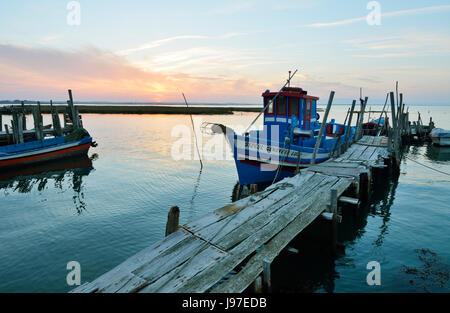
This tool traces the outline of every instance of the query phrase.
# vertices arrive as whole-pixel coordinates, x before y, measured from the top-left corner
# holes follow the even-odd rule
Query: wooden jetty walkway
[[[356,142],[350,142],[348,135],[342,140],[329,160],[320,164],[314,164],[314,153],[312,164],[293,177],[285,179],[247,197],[232,203],[184,225],[178,226],[179,207],[171,207],[165,238],[131,257],[121,264],[91,282],[85,283],[71,291],[79,293],[110,292],[132,293],[137,292],[196,292],[242,292],[252,285],[255,291],[271,291],[270,264],[293,239],[317,218],[323,218],[329,222],[331,247],[335,252],[337,237],[337,225],[341,220],[338,210],[338,202],[358,206],[370,196],[373,180],[387,169],[393,169],[398,171],[401,159],[400,148],[409,123],[400,93],[400,102],[396,105],[391,91],[391,127],[386,113],[386,120],[383,126],[386,136],[363,136],[362,125],[367,98],[362,102],[356,126]],[[350,127],[355,105],[353,100],[348,123]],[[331,101],[329,101],[322,123],[326,123]],[[318,138],[322,137],[325,127],[321,127]],[[318,139],[315,150],[321,145]]]
[[[387,150],[389,138],[365,136],[339,157],[318,165],[301,170],[299,174],[270,186],[265,190],[221,208],[194,221],[181,226],[176,231],[157,243],[141,251],[110,271],[91,282],[82,285],[71,292],[242,292],[260,276],[261,272],[270,273],[270,263],[286,246],[297,235],[313,221],[321,215],[334,223],[338,222],[337,208],[338,200],[355,204],[359,204],[358,196],[363,192],[361,186],[366,185],[372,171],[377,168],[384,168],[390,155]],[[353,197],[343,196],[345,192]],[[231,275],[239,267],[238,272]]]

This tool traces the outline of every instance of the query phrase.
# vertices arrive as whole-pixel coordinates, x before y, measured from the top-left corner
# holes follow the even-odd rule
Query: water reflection
[[[355,261],[346,255],[345,250],[350,248],[366,231],[367,219],[369,215],[381,217],[381,225],[372,245],[379,247],[383,245],[384,237],[388,234],[391,216],[391,208],[394,202],[398,181],[398,175],[385,175],[379,175],[383,180],[376,183],[369,203],[358,209],[349,205],[343,206],[341,212],[343,216],[342,223],[338,226],[339,249],[337,257],[333,256],[329,245],[330,239],[330,231],[329,222],[317,219],[289,244],[301,252],[297,254],[284,250],[274,262],[274,271],[278,273],[272,277],[278,277],[273,283],[277,292],[325,292],[329,293],[335,291],[335,281],[339,278],[339,274],[336,270],[336,266],[342,264],[349,267],[356,267]]]
[[[88,175],[93,169],[92,160],[96,159],[98,155],[94,154],[90,159],[87,155],[81,157],[65,159],[22,168],[14,170],[4,171],[0,172],[0,188],[6,197],[12,193],[30,193],[35,189],[41,192],[51,185],[56,189],[64,191],[68,185],[74,192],[72,198],[77,214],[81,214],[86,208],[86,204],[84,200],[84,189],[83,178]]]
[[[450,161],[450,147],[441,147],[433,145],[431,143],[427,145],[425,155],[428,159],[435,161],[441,161],[443,162]]]

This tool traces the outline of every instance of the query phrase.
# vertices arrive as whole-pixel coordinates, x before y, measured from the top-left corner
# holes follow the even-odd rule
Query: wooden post
[[[40,135],[40,139],[42,139],[44,138],[43,129],[43,121],[41,109],[40,101],[37,101],[38,115],[37,113],[38,123],[38,128]]]
[[[333,100],[335,92],[331,90],[329,99],[324,116],[322,122],[321,126],[315,146],[313,154],[311,161],[311,164],[315,164],[315,161],[318,150],[319,149],[322,137],[326,124],[327,119]]]
[[[179,227],[179,217],[180,211],[178,206],[175,206],[171,207],[168,214],[168,218],[166,226],[165,236],[167,236],[176,231]]]
[[[351,131],[351,125],[354,109],[356,104],[356,100],[353,100],[350,112],[350,114],[347,127],[347,131],[345,141],[345,150],[347,150],[349,146],[349,138]],[[356,133],[355,134],[356,136]]]
[[[11,139],[10,136],[11,138],[9,131],[8,125],[6,124],[4,124],[5,128],[5,130],[7,138],[7,144],[9,145],[11,143]]]
[[[41,140],[43,139],[41,135],[40,127],[39,116],[38,109],[37,107],[33,107],[32,112],[33,114],[34,126],[36,138],[36,140]]]
[[[359,118],[357,126],[356,133],[354,141],[355,141],[359,140],[362,136],[362,124],[363,124],[365,108],[368,100],[368,97],[365,97],[365,99],[363,102],[361,98],[361,108],[359,116]]]
[[[331,188],[331,195],[330,200],[331,198],[330,209],[330,213],[338,214],[337,213],[337,206],[338,202],[337,193],[337,189],[333,188],[332,190]]]
[[[399,144],[398,139],[399,141],[398,130],[398,122],[396,118],[394,92],[391,92],[390,95],[391,104],[391,108],[392,112],[391,113],[392,117],[393,133],[393,140],[394,142],[393,147],[393,151],[396,161],[397,168],[400,164],[399,155]]]
[[[18,123],[18,115],[14,108],[12,111],[12,123],[13,141],[16,145],[17,144],[19,143],[19,133],[18,128],[19,130]]]
[[[79,119],[73,103],[72,91],[70,90],[68,90],[69,96],[69,104],[70,108],[71,116],[73,127],[74,129],[78,129],[79,127]]]
[[[23,126],[23,130],[26,130],[27,129],[26,124],[26,113],[24,103],[24,101],[21,101],[22,113],[22,117],[23,121],[22,122]]]
[[[18,119],[18,139],[19,143],[24,143],[23,126],[23,114],[19,114]]]
[[[262,280],[261,276],[258,276],[253,283],[253,289],[254,293],[262,293]]]
[[[266,259],[264,259],[263,262],[263,281],[265,292],[269,292],[270,293],[272,289],[271,288],[271,263]]]
[[[2,115],[0,112],[0,133],[2,130],[3,125],[2,122]]]
[[[389,93],[387,93],[385,103],[382,110],[379,118],[378,121],[376,129],[376,136],[380,136],[383,126],[380,130],[380,125],[382,117],[383,117],[383,113],[384,113],[387,102],[389,97]]]
[[[338,206],[337,189],[332,188],[334,189],[331,189],[330,206],[330,211],[333,215],[331,222],[331,243],[332,253],[336,255],[337,249],[337,204]]]

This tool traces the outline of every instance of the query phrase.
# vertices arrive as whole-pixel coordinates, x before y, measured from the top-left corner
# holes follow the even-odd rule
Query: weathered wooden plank
[[[288,244],[296,236],[314,220],[323,211],[324,207],[321,208],[319,203],[318,210],[312,210],[306,211],[299,215],[263,247],[261,251],[254,255],[238,273],[219,285],[210,290],[210,292],[217,293],[242,292],[249,286],[251,282],[255,280],[262,271],[262,260],[265,259],[272,261]],[[334,186],[338,189],[338,193],[341,194],[351,185],[351,181],[346,179],[340,179],[338,183]],[[324,199],[321,205],[325,206],[328,199]]]
[[[326,183],[323,175],[316,175],[306,182],[301,190],[297,190],[291,195],[280,198],[268,198],[238,214],[225,225],[212,225],[199,232],[196,232],[196,235],[206,240],[210,240],[214,237],[212,242],[225,250],[237,245],[248,237],[252,235],[255,230],[259,229],[268,223],[271,219],[275,219],[280,214],[280,210],[283,210],[285,206],[290,204],[297,199],[301,199],[311,192],[320,185]]]
[[[166,237],[162,240],[142,250],[136,254],[106,273],[102,275],[90,283],[89,290],[96,290],[103,289],[117,281],[126,276],[132,271],[150,262],[154,259],[171,249],[172,248],[193,237],[190,233],[183,229],[179,229],[179,230]],[[83,292],[78,290],[81,286],[74,289],[73,292]]]
[[[308,197],[300,201],[296,201],[281,211],[278,217],[273,219],[266,225],[262,228],[257,230],[249,237],[241,243],[229,251],[229,256],[220,261],[214,266],[207,269],[196,275],[175,290],[165,290],[169,292],[203,292],[207,290],[241,262],[246,257],[253,251],[271,239],[272,237],[283,229],[297,216],[311,210],[315,212],[315,218],[322,212],[325,205],[324,198],[329,202],[329,188],[336,183],[340,179],[333,179],[319,189],[315,197]]]

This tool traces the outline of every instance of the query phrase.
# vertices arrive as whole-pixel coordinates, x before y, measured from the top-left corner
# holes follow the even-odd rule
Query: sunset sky
[[[77,101],[182,102],[181,91],[193,102],[236,103],[261,103],[261,92],[267,89],[276,90],[286,81],[288,70],[300,69],[292,83],[320,97],[322,103],[327,101],[330,90],[336,90],[335,103],[347,103],[358,97],[361,86],[372,103],[383,103],[386,93],[393,89],[397,79],[407,104],[450,104],[450,1],[379,1],[381,12],[381,25],[369,25],[365,17],[374,10],[366,8],[370,1],[283,0],[271,1],[246,0],[234,1],[132,1],[80,0],[80,25],[69,25],[66,18],[74,10],[66,8],[70,1],[55,0],[39,1],[0,1],[0,99],[66,100],[67,89],[71,88]]]

